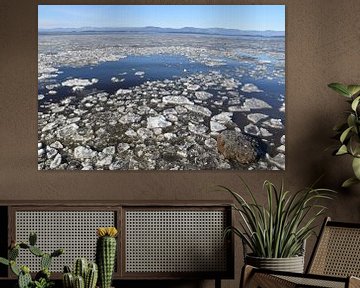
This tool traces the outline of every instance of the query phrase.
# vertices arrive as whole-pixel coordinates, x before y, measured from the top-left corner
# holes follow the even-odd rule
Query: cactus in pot
[[[74,266],[74,273],[72,273],[70,268],[67,266],[64,267],[63,280],[63,288],[95,288],[97,283],[98,275],[98,268],[96,263],[88,263],[87,259],[84,258],[80,258],[75,261]]]
[[[18,288],[27,288],[31,287],[38,288],[47,288],[53,286],[53,283],[50,279],[50,267],[53,257],[57,257],[64,253],[63,249],[58,249],[53,252],[49,254],[44,252],[36,245],[37,237],[35,233],[30,233],[29,239],[29,243],[12,241],[8,253],[8,259],[0,257],[0,263],[5,265],[10,266],[11,271],[18,277]],[[41,269],[35,276],[34,281],[32,278],[30,273],[30,269],[27,265],[20,266],[16,261],[19,254],[20,249],[27,250],[35,256],[40,258],[40,265]]]
[[[99,271],[99,288],[111,288],[112,276],[114,269],[116,254],[116,237],[118,233],[117,229],[114,227],[102,227],[97,229],[97,233],[98,237],[96,251],[96,260],[98,265]]]

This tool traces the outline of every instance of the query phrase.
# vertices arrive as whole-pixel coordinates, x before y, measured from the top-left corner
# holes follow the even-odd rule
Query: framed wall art
[[[285,169],[285,5],[38,5],[38,170],[266,170]]]

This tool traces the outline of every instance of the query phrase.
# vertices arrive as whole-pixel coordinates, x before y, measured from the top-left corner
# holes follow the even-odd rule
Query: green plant
[[[228,192],[235,198],[236,202],[232,207],[240,214],[240,228],[234,227],[230,227],[225,231],[226,233],[232,232],[243,240],[243,243],[249,247],[253,256],[271,258],[286,258],[301,255],[303,245],[305,240],[313,233],[316,226],[314,223],[317,218],[325,212],[325,207],[316,203],[321,199],[331,199],[331,195],[334,191],[327,189],[323,189],[305,188],[295,193],[291,193],[284,190],[283,182],[279,190],[269,181],[265,181],[263,186],[267,194],[267,201],[266,206],[261,205],[256,199],[254,194],[246,183],[241,179],[245,187],[245,191],[251,198],[251,202],[246,201],[241,195],[224,186],[219,186],[224,190]]]
[[[67,266],[64,267],[63,280],[63,284],[64,288],[95,288],[97,283],[98,275],[98,269],[97,264],[92,262],[88,263],[87,259],[83,258],[78,258],[74,264],[74,273],[72,273],[70,268]]]
[[[53,282],[49,280],[51,274],[49,270],[53,257],[57,257],[64,253],[63,249],[58,249],[50,254],[44,252],[36,246],[37,238],[36,233],[30,233],[29,239],[29,243],[22,242],[16,243],[13,242],[10,247],[8,253],[8,259],[0,257],[0,263],[9,266],[12,271],[18,278],[18,288],[44,288],[53,287]],[[41,270],[35,275],[34,281],[31,276],[29,267],[25,265],[19,266],[16,262],[20,249],[24,249],[27,250],[34,255],[41,258],[40,263]]]
[[[100,288],[110,288],[112,279],[112,276],[114,269],[116,253],[116,237],[118,232],[115,227],[109,227],[103,228],[97,228],[97,233],[98,237],[97,241],[96,254],[97,263],[99,268],[99,283]]]
[[[333,128],[338,133],[338,137],[340,141],[340,147],[338,147],[334,153],[336,155],[343,155],[350,154],[353,158],[352,163],[352,167],[355,177],[352,177],[343,182],[342,187],[348,187],[354,184],[360,183],[360,108],[359,104],[360,100],[360,85],[346,85],[338,83],[332,83],[328,85],[328,86],[339,94],[347,98],[347,102],[350,104],[351,108],[347,113],[347,121]]]

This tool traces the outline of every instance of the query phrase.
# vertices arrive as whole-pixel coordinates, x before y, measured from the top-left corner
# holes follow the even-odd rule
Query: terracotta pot
[[[304,272],[304,256],[298,256],[286,258],[269,258],[257,257],[249,255],[246,255],[245,259],[245,263],[252,266],[260,268],[272,270],[277,271],[282,271],[302,273]]]

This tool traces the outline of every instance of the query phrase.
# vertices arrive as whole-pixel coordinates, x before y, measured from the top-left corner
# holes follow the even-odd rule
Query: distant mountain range
[[[53,28],[45,29],[41,28],[37,30],[40,34],[55,33],[80,33],[103,32],[110,32],[117,33],[115,32],[130,33],[171,33],[194,34],[216,35],[233,36],[251,36],[274,37],[281,37],[285,36],[285,31],[278,31],[268,30],[264,31],[246,30],[231,29],[221,28],[196,28],[192,27],[174,28],[165,28],[150,26],[145,27],[92,27],[70,28]]]

